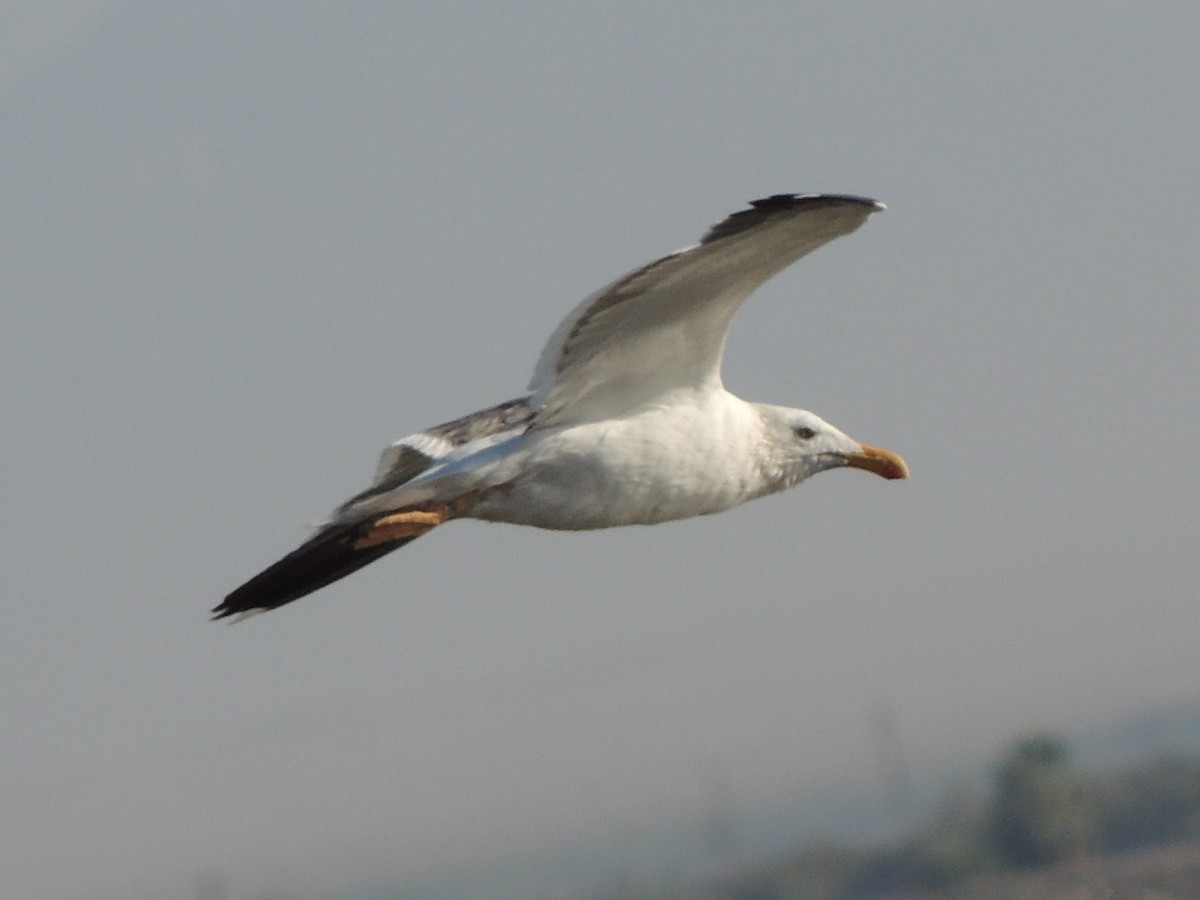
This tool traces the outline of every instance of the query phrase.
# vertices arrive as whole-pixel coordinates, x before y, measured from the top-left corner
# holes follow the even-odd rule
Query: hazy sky
[[[905,4],[198,4],[116,3],[4,4],[0,16],[0,381],[3,399],[0,894],[43,898],[192,898],[195,873],[220,869],[239,889],[308,895],[542,847],[697,809],[707,765],[723,765],[741,807],[872,766],[868,712],[891,703],[916,761],[980,759],[1024,727],[1091,723],[1140,706],[1200,695],[1199,523],[1200,9],[1196,4],[929,2]],[[234,627],[208,623],[206,611],[230,589],[302,540],[307,525],[369,480],[379,448],[408,432],[521,394],[542,341],[579,298],[622,272],[687,243],[751,198],[787,191],[841,191],[881,198],[889,211],[774,280],[740,314],[727,350],[726,385],[747,398],[810,408],[857,437],[903,453],[914,477],[900,484],[842,471],[718,517],[578,535],[472,523],[454,524],[312,598]]]

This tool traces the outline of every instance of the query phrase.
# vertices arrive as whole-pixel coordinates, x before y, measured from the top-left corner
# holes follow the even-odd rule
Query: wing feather
[[[214,619],[262,610],[273,609],[305,596],[342,578],[415,539],[415,535],[365,547],[359,546],[355,538],[362,529],[362,523],[332,525],[320,531],[303,544],[233,591],[212,611]]]
[[[441,424],[401,439],[388,447],[381,453],[374,481],[370,487],[349,499],[339,508],[339,512],[350,508],[363,501],[391,491],[410,481],[434,465],[445,455],[466,444],[504,432],[526,427],[535,417],[528,397],[521,397]]]
[[[749,209],[733,214],[710,229],[699,244],[636,269],[589,297],[560,324],[542,351],[530,386],[532,407],[538,411],[534,427],[596,420],[621,415],[675,389],[700,388],[720,383],[720,366],[727,329],[738,308],[757,287],[801,257],[840,236],[852,232],[883,206],[872,200],[846,195],[777,195],[752,202]]]

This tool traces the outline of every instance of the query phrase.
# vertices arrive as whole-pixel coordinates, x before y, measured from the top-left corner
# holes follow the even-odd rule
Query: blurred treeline
[[[1200,839],[1200,757],[1173,755],[1117,771],[1100,774],[1078,771],[1062,738],[1044,733],[1014,742],[995,764],[988,791],[949,799],[928,823],[886,845],[870,847],[831,843],[801,847],[794,853],[703,886],[643,892],[633,889],[620,895],[623,900],[854,900],[892,895],[914,897],[949,889],[982,876],[1066,866],[1146,848]]]

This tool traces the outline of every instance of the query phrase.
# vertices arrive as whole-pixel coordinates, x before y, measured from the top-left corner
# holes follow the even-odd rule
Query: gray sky
[[[616,4],[611,5],[92,4],[4,5],[0,35],[0,371],[4,416],[0,723],[0,894],[46,898],[193,897],[195,872],[220,869],[241,889],[314,894],[355,882],[407,878],[450,862],[489,859],[695,810],[706,764],[723,764],[740,805],[871,767],[867,712],[894,703],[908,750],[919,763],[979,758],[1023,727],[1078,724],[1200,693],[1197,414],[1200,9],[1194,3]],[[721,516],[643,529],[567,535],[476,523],[454,524],[315,597],[232,628],[207,623],[208,607],[303,538],[310,523],[368,480],[381,446],[416,429],[520,394],[544,337],[583,295],[626,270],[683,245],[754,196],[829,190],[878,196],[890,211],[774,280],[741,313],[727,349],[726,384],[746,398],[809,407],[858,438],[905,454],[914,476],[902,484],[842,471]]]

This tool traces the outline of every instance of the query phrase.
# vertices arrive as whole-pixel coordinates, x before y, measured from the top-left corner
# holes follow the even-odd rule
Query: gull
[[[725,390],[719,369],[732,316],[755,289],[801,257],[860,226],[884,205],[864,197],[836,194],[779,194],[758,200],[709,229],[699,243],[636,269],[585,299],[553,332],[537,361],[527,395],[407,436],[383,450],[372,485],[340,505],[305,543],[230,593],[212,612],[218,618],[273,609],[323,588],[450,520],[468,518],[566,531],[662,522],[718,512],[795,485],[818,472],[841,467],[859,468],[889,479],[907,478],[908,466],[898,454],[857,442],[810,411],[744,401]]]

